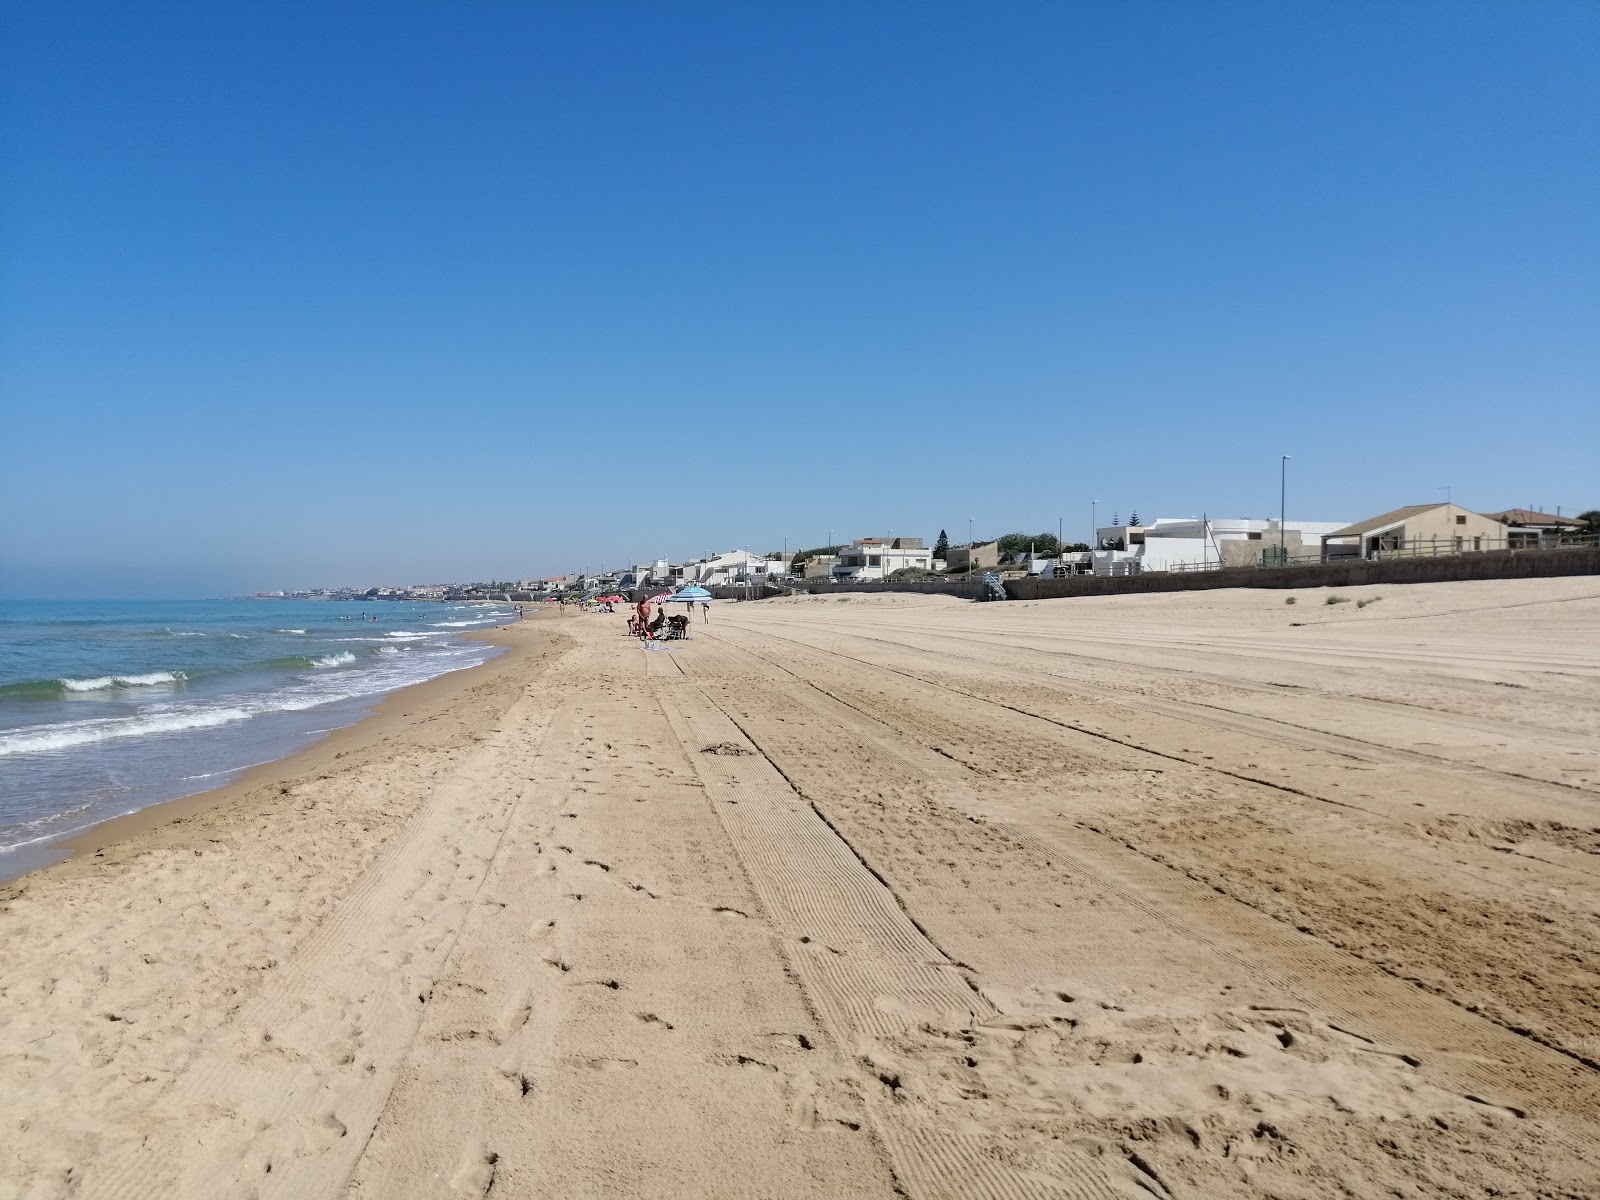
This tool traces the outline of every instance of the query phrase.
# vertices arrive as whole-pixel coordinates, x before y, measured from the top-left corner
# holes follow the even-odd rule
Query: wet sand
[[[1600,1194],[1600,833],[1600,579],[1566,579],[1275,593],[1243,591],[982,605],[922,596],[849,596],[721,605],[689,642],[646,651],[621,635],[621,614],[543,619],[504,631],[514,654],[402,695],[384,714],[166,820],[0,889],[0,1117],[7,1147],[0,1196],[1352,1197]]]

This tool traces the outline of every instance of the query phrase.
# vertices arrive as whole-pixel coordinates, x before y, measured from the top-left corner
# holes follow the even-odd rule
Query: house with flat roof
[[[999,561],[998,539],[986,542],[957,546],[951,545],[946,552],[945,563],[947,573],[961,574],[973,571],[981,571],[992,570],[998,567]]]
[[[898,570],[909,568],[932,569],[932,551],[923,544],[923,538],[860,538],[839,552],[830,573],[835,581],[880,580]]]
[[[1258,565],[1284,558],[1291,560],[1319,554],[1318,540],[1321,536],[1342,527],[1346,522],[1292,520],[1281,524],[1275,519],[1202,517],[1161,518],[1148,525],[1120,525],[1097,528],[1092,561],[1094,574],[1113,575]]]

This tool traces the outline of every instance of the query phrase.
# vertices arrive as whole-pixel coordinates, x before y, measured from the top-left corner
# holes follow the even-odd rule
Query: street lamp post
[[[967,573],[969,580],[973,570],[975,551],[975,544],[973,538],[973,526],[974,518],[969,515],[969,526],[968,559],[967,557],[968,567]]]
[[[1097,518],[1097,500],[1091,498],[1091,536],[1090,540],[1091,548],[1091,552],[1098,549]]]
[[[1281,455],[1280,472],[1280,506],[1279,513],[1280,535],[1280,566],[1284,564],[1286,559],[1285,544],[1286,488],[1286,465],[1292,456],[1286,455]]]

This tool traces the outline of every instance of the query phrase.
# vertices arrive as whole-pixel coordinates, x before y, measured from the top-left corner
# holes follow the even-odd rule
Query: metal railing
[[[1600,535],[1582,534],[1542,534],[1533,536],[1482,537],[1454,536],[1415,539],[1367,550],[1358,555],[1371,560],[1448,557],[1478,553],[1501,552],[1517,553],[1556,549],[1593,547],[1600,544]],[[1335,561],[1342,556],[1334,555],[1330,559]]]
[[[1518,553],[1600,546],[1600,534],[1546,534],[1537,536],[1475,537],[1435,537],[1411,540],[1374,549],[1330,547],[1328,552],[1279,553],[1277,546],[1264,546],[1253,563],[1232,565],[1262,568],[1292,567],[1363,560],[1370,561],[1450,557],[1487,553]],[[1230,565],[1217,558],[1198,562],[1171,563],[1165,569],[1168,574],[1225,570]]]

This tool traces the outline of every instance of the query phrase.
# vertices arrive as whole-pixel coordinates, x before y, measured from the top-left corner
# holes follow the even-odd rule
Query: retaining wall
[[[1545,550],[1489,551],[1434,558],[1371,560],[1357,559],[1344,563],[1322,563],[1276,568],[1257,567],[1222,569],[1206,572],[1156,573],[1116,577],[1079,576],[1060,579],[1009,579],[1003,584],[1010,599],[1042,599],[1077,596],[1250,587],[1279,589],[1600,574],[1600,548],[1584,547]]]
[[[796,580],[792,582],[793,591],[821,594],[868,592],[911,592],[946,595],[977,599],[985,589],[980,574],[971,579],[917,579],[901,581],[872,581],[835,583],[827,580]]]

